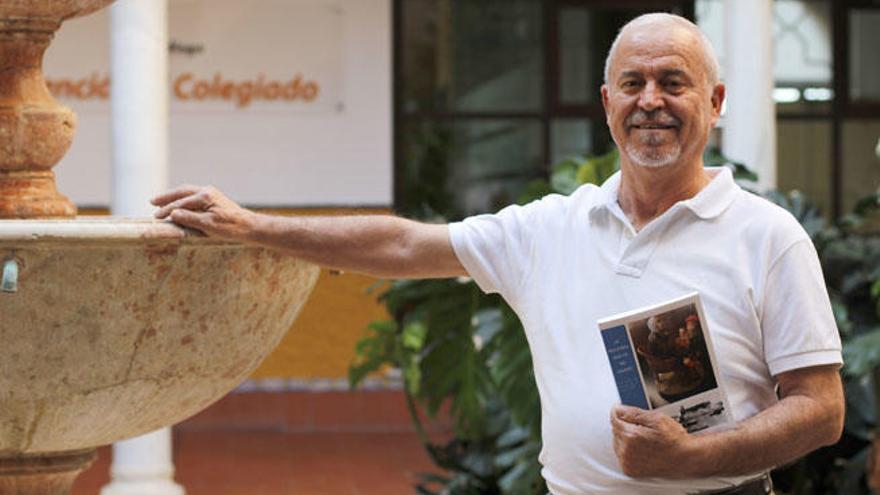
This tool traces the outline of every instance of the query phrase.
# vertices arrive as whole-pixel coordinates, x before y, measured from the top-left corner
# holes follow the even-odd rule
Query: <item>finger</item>
[[[612,431],[615,436],[619,433],[621,432],[622,428],[621,424],[624,423],[616,417],[612,415],[610,419],[610,420]]]
[[[638,415],[631,422],[650,429],[661,429],[668,422],[673,422],[677,424],[678,423],[659,411],[651,411],[639,410]]]
[[[183,209],[197,211],[203,211],[208,209],[211,205],[210,201],[207,196],[201,193],[197,193],[197,194],[186,196],[170,203],[159,209],[154,215],[159,219],[164,218],[170,214],[173,210]]]
[[[635,407],[623,405],[617,405],[612,408],[612,417],[630,423],[639,424],[643,424],[644,419],[643,416],[647,411]]]
[[[171,221],[180,225],[198,230],[205,234],[208,234],[207,229],[209,225],[204,213],[199,213],[187,210],[177,209],[170,212],[170,217]]]
[[[197,186],[189,185],[183,185],[172,190],[156,196],[149,201],[156,206],[163,206],[186,196],[196,194],[201,188]]]
[[[629,422],[617,417],[612,417],[611,422],[613,435],[618,438],[630,438],[638,434],[641,427],[639,424]]]
[[[154,213],[154,217],[158,219],[163,219],[169,215],[174,210],[179,206],[181,200],[176,200],[178,201],[171,202],[160,208]]]
[[[613,450],[618,458],[619,460],[625,451],[625,442],[622,437],[616,434],[613,437],[612,442]]]

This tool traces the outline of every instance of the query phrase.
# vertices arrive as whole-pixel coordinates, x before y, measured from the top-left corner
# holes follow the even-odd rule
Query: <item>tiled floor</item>
[[[416,493],[413,486],[417,473],[434,470],[417,439],[410,433],[297,433],[200,431],[175,433],[176,480],[186,488],[187,495],[391,495]],[[74,489],[74,495],[97,495],[101,487],[108,481],[109,449],[99,451],[99,460],[92,469],[80,476]]]
[[[403,405],[401,395],[391,392],[368,392],[359,394],[338,393],[287,396],[242,394],[230,396],[200,415],[184,423],[174,430],[174,451],[177,473],[176,478],[186,489],[188,495],[382,495],[415,494],[414,484],[420,472],[436,471],[400,409]],[[103,448],[95,465],[78,479],[73,495],[96,495],[108,479],[110,448]]]

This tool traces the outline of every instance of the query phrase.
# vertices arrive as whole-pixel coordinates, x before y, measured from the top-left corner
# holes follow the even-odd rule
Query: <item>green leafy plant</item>
[[[357,349],[359,359],[350,369],[350,380],[354,387],[369,373],[389,364],[400,368],[410,411],[418,433],[436,465],[449,473],[445,476],[427,475],[419,487],[420,493],[478,494],[489,493],[521,494],[546,493],[535,458],[539,449],[539,407],[527,344],[516,316],[497,296],[487,296],[469,279],[393,281],[380,297],[394,317],[393,321],[374,322],[370,327],[370,335],[359,342]],[[431,439],[422,417],[437,418],[445,404],[453,421],[454,437],[445,443],[437,443]],[[433,491],[439,485],[443,491]]]

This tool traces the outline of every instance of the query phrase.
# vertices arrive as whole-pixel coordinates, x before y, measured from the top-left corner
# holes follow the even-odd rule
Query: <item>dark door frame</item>
[[[852,101],[849,92],[849,16],[851,11],[857,9],[868,9],[880,11],[880,0],[832,0],[833,62],[833,86],[834,96],[831,109],[832,131],[832,174],[831,178],[832,190],[832,218],[837,218],[842,214],[843,191],[843,122],[848,119],[880,119],[880,101]]]

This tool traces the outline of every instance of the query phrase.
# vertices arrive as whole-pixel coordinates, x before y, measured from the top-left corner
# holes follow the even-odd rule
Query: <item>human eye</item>
[[[638,88],[640,84],[638,80],[634,79],[625,79],[620,83],[620,87],[625,90],[633,89]]]
[[[677,92],[681,91],[684,87],[684,83],[679,79],[675,78],[671,78],[664,81],[664,87],[671,92]]]

